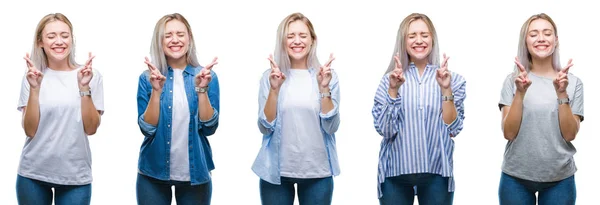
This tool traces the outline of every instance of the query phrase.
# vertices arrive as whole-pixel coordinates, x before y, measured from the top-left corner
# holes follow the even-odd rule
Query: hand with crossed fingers
[[[203,68],[195,77],[195,83],[196,87],[202,88],[206,88],[210,82],[212,78],[211,73],[211,71],[214,65],[218,64],[217,60],[219,59],[216,57],[214,57],[212,62]]]
[[[286,78],[285,74],[282,73],[274,60],[272,55],[270,55],[268,59],[270,61],[271,69],[271,73],[269,79],[271,87],[271,90],[279,90],[279,89],[285,80]]]
[[[321,90],[325,90],[329,88],[329,84],[332,78],[331,70],[333,70],[330,67],[332,62],[335,58],[333,57],[333,53],[331,53],[328,61],[322,66],[321,67],[319,72],[317,76],[317,80],[319,85],[319,89]]]
[[[451,77],[452,77],[450,72],[448,69],[448,59],[450,58],[445,55],[447,54],[443,54],[443,57],[444,59],[441,65],[440,69],[438,69],[436,75],[436,79],[439,85],[442,90],[447,89],[449,89],[451,84]]]
[[[568,81],[568,72],[571,66],[572,67],[573,66],[572,61],[572,59],[571,58],[568,62],[568,64],[559,71],[557,76],[554,80],[553,83],[557,94],[564,93],[565,93],[569,82]]]
[[[520,72],[516,79],[515,80],[515,84],[517,88],[518,91],[522,93],[525,93],[530,85],[532,84],[532,81],[528,79],[527,74],[528,74],[526,70],[522,64],[520,62],[519,58],[517,57],[516,56],[514,61],[518,68]]]
[[[150,72],[150,82],[153,90],[158,92],[162,91],[162,89],[166,80],[166,77],[163,75],[161,73],[150,61],[147,56],[144,63],[147,64],[148,68]]]
[[[90,84],[92,77],[93,79],[92,63],[95,56],[93,56],[91,52],[89,52],[88,57],[88,59],[85,64],[83,68],[79,71],[77,76],[78,78],[79,87],[82,88],[89,86],[89,82]]]
[[[395,67],[390,74],[389,78],[390,84],[390,89],[392,89],[396,92],[399,88],[405,81],[406,80],[403,74],[403,70],[402,65],[399,58],[399,53],[396,53],[395,57],[394,55]]]
[[[32,62],[28,53],[26,53],[26,55],[24,58],[25,61],[28,68],[28,70],[26,76],[27,79],[31,89],[36,89],[40,87],[42,79],[43,79],[43,73],[36,69],[33,62]]]

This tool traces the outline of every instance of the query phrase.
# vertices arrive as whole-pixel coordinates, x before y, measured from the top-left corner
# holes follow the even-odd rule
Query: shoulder
[[[578,84],[583,84],[580,78],[573,74],[569,72],[568,75],[568,77],[569,81],[574,82],[576,82]]]

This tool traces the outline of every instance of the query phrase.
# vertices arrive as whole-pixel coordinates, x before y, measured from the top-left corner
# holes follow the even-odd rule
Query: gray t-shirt
[[[524,97],[522,119],[520,129],[517,136],[513,141],[509,141],[506,146],[502,168],[503,172],[514,177],[537,182],[549,182],[560,181],[573,175],[577,169],[573,157],[576,151],[572,143],[564,140],[560,131],[559,122],[557,97],[552,79],[529,73],[528,77],[532,82]],[[568,78],[567,94],[571,100],[570,104],[573,114],[583,117],[583,85],[580,79],[569,73]],[[516,89],[512,73],[505,80],[501,93],[500,106],[511,105]]]

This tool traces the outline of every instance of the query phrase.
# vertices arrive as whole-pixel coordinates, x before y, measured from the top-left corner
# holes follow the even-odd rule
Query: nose
[[[424,43],[423,42],[423,40],[422,36],[419,35],[419,37],[418,35],[415,43],[420,44]]]
[[[293,42],[293,43],[297,45],[302,43],[301,42],[301,41],[299,36],[295,36]]]
[[[65,41],[61,38],[56,38],[59,40],[55,41],[55,44],[60,45],[62,45],[64,42]]]

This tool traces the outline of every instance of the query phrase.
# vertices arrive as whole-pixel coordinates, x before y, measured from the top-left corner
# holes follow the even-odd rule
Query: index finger
[[[518,57],[515,57],[515,61],[514,61],[518,68],[521,73],[526,72],[526,70],[522,64],[520,62]]]
[[[394,58],[395,64],[396,62],[396,67],[402,68],[400,67],[402,67],[401,64],[400,60],[398,55],[395,55]]]
[[[273,57],[271,53],[268,59],[270,61],[271,69],[278,72],[279,70],[279,69],[276,63],[273,58]]]
[[[151,63],[148,57],[145,57],[145,62],[143,63],[147,64],[148,67],[150,71],[155,71],[156,69]]]
[[[206,70],[211,70],[214,65],[218,64],[217,59],[218,61],[218,57],[214,57],[212,62],[204,68],[208,69]]]
[[[333,53],[330,53],[329,59],[325,64],[326,67],[330,67],[331,64],[334,59],[335,61],[335,56],[334,58]]]
[[[567,64],[568,65],[564,67],[561,71],[566,74],[566,72],[567,74],[570,68],[571,67],[573,66],[572,62],[572,58],[571,60],[570,58]]]
[[[449,59],[449,57],[447,57],[447,56],[444,52],[443,56],[443,60],[444,58],[442,65],[443,68],[444,66],[447,70],[447,63]]]

